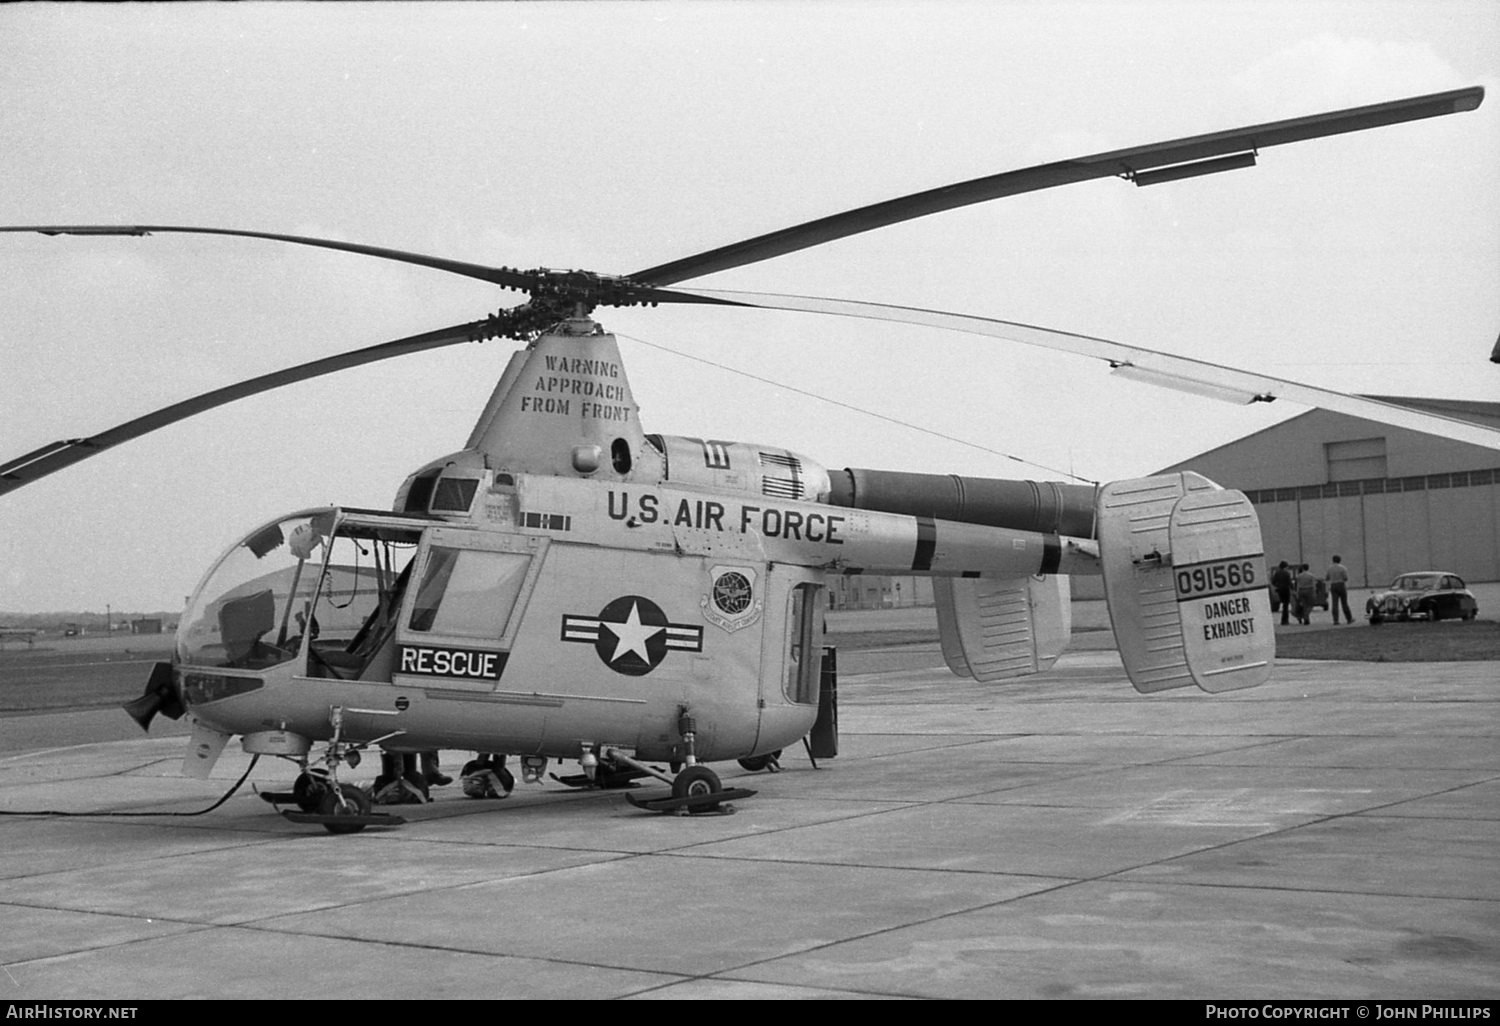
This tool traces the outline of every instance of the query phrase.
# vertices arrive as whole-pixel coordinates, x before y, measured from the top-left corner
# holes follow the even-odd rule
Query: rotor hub
[[[527,292],[529,299],[525,304],[490,315],[475,332],[476,341],[499,336],[529,342],[560,323],[587,318],[598,306],[619,307],[657,304],[656,300],[648,297],[650,287],[621,276],[607,275],[589,271],[542,268],[527,270],[504,268],[505,272],[526,280],[526,284],[504,286]],[[565,333],[577,334],[569,328]]]

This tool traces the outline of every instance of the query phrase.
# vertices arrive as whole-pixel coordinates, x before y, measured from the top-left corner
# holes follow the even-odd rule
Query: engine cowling
[[[823,465],[807,457],[783,448],[750,443],[655,434],[647,436],[647,442],[662,452],[664,463],[663,482],[678,486],[775,499],[822,502],[829,502],[830,474]]]

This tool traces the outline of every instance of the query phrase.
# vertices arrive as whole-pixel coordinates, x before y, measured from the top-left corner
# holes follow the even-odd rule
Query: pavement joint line
[[[114,744],[118,744],[119,742],[102,741],[31,751],[27,751],[4,757],[0,757],[0,765],[23,759],[33,759],[46,756]],[[58,711],[70,711],[67,709],[62,709]]]
[[[41,906],[9,901],[0,904],[10,906],[106,917],[153,924],[160,923],[189,928],[179,931],[178,935],[184,936],[223,928],[218,924],[204,923],[200,921],[185,920],[162,916],[149,917],[138,914],[107,911],[60,909],[54,906]],[[159,940],[160,936],[145,935],[137,937],[123,938],[112,942],[91,944],[85,943],[80,946],[51,954],[19,959],[0,965],[13,968],[90,952],[111,950]]]
[[[155,921],[194,926],[199,928],[183,931],[180,935],[217,931],[243,931],[281,937],[291,936],[335,941],[357,945],[373,945],[397,949],[429,951],[442,954],[462,954],[494,959],[531,961],[588,968],[605,968],[656,976],[676,977],[669,984],[694,979],[690,974],[674,973],[667,970],[651,969],[534,955],[506,953],[442,945],[368,937],[351,937],[328,933],[276,930],[250,923],[207,924],[156,917]],[[107,950],[158,940],[152,936],[122,940],[116,943],[89,947],[3,964],[4,967],[20,967],[92,951]]]
[[[378,938],[352,938],[339,935],[297,931],[294,936],[379,945],[385,947],[431,951],[444,954],[465,954],[488,958],[540,962],[555,965],[596,969],[605,969],[671,978],[616,997],[639,996],[686,983],[701,982],[741,982],[759,986],[772,986],[819,992],[831,991],[864,996],[891,997],[908,997],[904,993],[836,986],[822,986],[794,983],[768,984],[764,981],[726,977],[725,973],[733,973],[782,958],[797,956],[828,946],[823,944],[704,973],[687,973],[549,956],[506,953],[426,943],[416,943]],[[243,927],[261,933],[285,935],[289,932],[251,925]]]
[[[153,924],[162,923],[192,927],[188,932],[199,932],[220,927],[224,925],[197,920],[177,918],[163,915],[148,916],[138,913],[98,909],[64,908],[50,904],[39,904],[13,899],[0,900],[0,907],[11,907],[96,916]],[[153,938],[147,937],[123,939],[112,943],[87,946],[76,950],[92,950],[142,942]],[[14,961],[3,964],[16,965],[22,963]],[[21,961],[33,961],[38,960],[34,958]],[[51,958],[55,956],[38,956]]]
[[[649,975],[674,977],[669,983],[685,982],[700,977],[696,974],[673,972],[669,970],[642,968],[609,963],[531,954],[512,953],[426,942],[417,942],[375,937],[351,937],[338,934],[313,931],[293,931],[278,929],[257,923],[225,925],[222,929],[243,929],[265,935],[307,937],[358,944],[369,944],[397,949],[429,951],[442,954],[463,954],[489,958],[541,962],[557,965],[591,968],[603,968]]]
[[[1166,864],[1183,859],[1201,856],[1206,853],[1226,850],[1243,844],[1262,841],[1342,820],[1355,820],[1368,815],[1368,810],[1358,810],[1351,812],[1315,816],[1309,820],[1272,828],[1245,836],[1207,845],[1192,851],[1168,856],[1136,866],[1116,870],[1092,879],[1107,879],[1124,873]],[[1282,891],[1293,893],[1347,893],[1380,896],[1382,892],[1344,891],[1320,887],[1306,888],[1293,888],[1277,887],[1263,884],[1251,885],[1222,884],[1217,886]],[[1391,802],[1375,808],[1389,808]],[[1489,899],[1466,899],[1456,900],[1490,900]]]
[[[575,865],[552,867],[489,879],[455,881],[451,883],[429,885],[368,896],[331,905],[297,911],[284,911],[239,921],[232,924],[218,924],[281,934],[300,931],[277,930],[267,924],[275,920],[300,915],[314,915],[346,909],[352,909],[378,902],[420,894],[440,893],[495,884],[503,884],[531,879],[537,879],[583,867],[601,866],[629,860],[636,856],[627,854],[619,857],[604,858]],[[414,947],[447,948],[439,945],[413,944]],[[471,952],[482,954],[487,952]]]
[[[740,983],[755,986],[802,991],[807,991],[812,995],[832,993],[869,998],[902,999],[912,996],[903,992],[860,988],[834,984],[821,985],[780,982],[776,983],[727,975],[740,971],[740,966],[732,969],[719,970],[708,974],[694,974],[682,982]],[[653,986],[627,996],[636,997],[656,992],[681,983],[670,983]]]
[[[139,863],[196,856],[208,853],[233,851],[273,843],[281,838],[299,835],[278,835],[278,837],[255,840],[242,843],[220,845],[173,853],[156,853],[133,859],[122,859],[110,862],[111,867],[126,867]],[[43,877],[79,871],[88,867],[74,867],[69,869],[49,870],[33,873],[25,873],[4,877],[0,882],[35,880]]]
[[[375,944],[386,947],[466,954],[479,957],[540,961],[552,964],[612,969],[675,978],[630,993],[642,994],[687,982],[722,982],[734,979],[732,974],[790,957],[803,957],[822,950],[1058,892],[1082,885],[1110,880],[1123,874],[1282,833],[1346,816],[1340,815],[1252,836],[1087,877],[1057,878],[1025,873],[992,873],[988,871],[878,866],[859,867],[900,872],[953,873],[994,876],[1005,875],[1056,881],[1055,885],[1017,895],[829,941],[704,973],[689,974],[544,956],[502,953],[448,945],[406,942],[379,938],[351,938],[329,933],[292,931],[295,935],[358,944]],[[361,905],[413,893],[460,889],[495,881],[468,881],[411,892],[373,896],[368,899],[294,913],[279,913],[262,918],[227,924],[159,917],[151,920],[192,927],[188,934],[212,930],[244,930],[266,934],[287,934],[265,924],[288,915],[312,914]],[[1344,890],[1333,888],[1297,888],[1250,884],[1162,880],[1141,882],[1145,885],[1178,889],[1265,890],[1290,893],[1380,896],[1459,902],[1488,901],[1497,899]],[[55,955],[4,964],[19,967],[35,962],[88,951],[119,947],[154,939],[143,937],[108,945],[97,945]],[[791,984],[803,989],[883,996],[888,992],[844,987],[813,987]],[[606,859],[601,864],[653,856],[686,857],[673,852],[630,853],[621,859]],[[532,872],[505,879],[523,880],[578,867],[569,866]],[[141,921],[146,916],[80,909],[85,913]],[[779,863],[785,860],[748,858],[741,856],[714,856],[734,861]],[[849,863],[797,862],[801,865],[816,865],[837,869],[851,868]],[[49,909],[53,906],[33,906],[13,901],[6,904]],[[761,986],[765,981],[747,980],[739,981]],[[901,992],[890,992],[889,996],[903,996]]]
[[[427,885],[366,896],[329,905],[290,911],[280,911],[257,917],[225,923],[160,915],[148,916],[137,913],[128,913],[52,904],[36,904],[20,899],[0,899],[0,907],[6,906],[107,916],[135,921],[158,922],[195,926],[204,929],[244,928],[282,934],[299,931],[273,930],[263,925],[273,920],[298,915],[311,915],[358,907],[375,902],[419,894],[437,893],[490,884],[541,877],[580,867],[572,865],[543,869],[491,879],[453,881],[452,883]],[[620,858],[607,858],[581,865],[603,865],[624,860]]]
[[[676,982],[717,979],[721,974],[738,972],[789,957],[802,957],[820,950],[873,937],[1007,904],[1013,901],[1053,892],[1083,881],[1068,880],[1056,886],[993,902],[984,902],[977,905],[823,942],[717,969],[710,974],[696,973],[674,973],[664,970],[642,969],[632,966],[535,955],[507,954],[437,944],[405,942],[380,938],[352,938],[315,932],[278,930],[259,921],[225,928],[244,928],[263,933],[284,935],[290,933],[300,937],[314,936],[326,939],[378,944],[383,946],[479,955],[495,958],[529,959],[553,964],[602,968],[680,977]],[[913,870],[924,872],[961,872],[950,870]],[[878,991],[855,991],[854,993],[885,993]],[[831,868],[848,868],[844,863]],[[894,867],[869,867],[885,869]]]
[[[1013,877],[1031,880],[1045,880],[1056,881],[1059,887],[1089,881],[1094,878],[1076,878],[1019,870],[998,870],[945,867],[941,868],[844,861],[839,862],[817,859],[780,859],[763,856],[721,855],[688,855],[680,853],[650,853],[672,857],[702,859],[707,858],[723,862],[739,862],[781,867],[792,865],[839,870],[861,869],[895,873],[945,874],[976,877]],[[1028,896],[1054,889],[1047,888],[1042,891],[1034,891],[1018,897]]]
[[[793,956],[800,957],[841,945],[870,939],[899,931],[918,928],[960,916],[972,914],[1008,905],[1021,900],[1030,899],[1068,889],[1083,883],[1093,882],[1094,878],[1084,879],[1070,879],[1052,887],[1048,887],[1007,898],[982,903],[963,909],[956,909],[926,917],[874,929],[847,937],[815,944],[803,949],[749,962],[731,969],[719,970],[723,972],[742,971]],[[917,870],[927,872],[962,872],[954,870]],[[990,874],[995,875],[1022,875],[1018,874]],[[892,868],[888,867],[867,867],[872,868]]]
[[[1428,799],[1465,790],[1484,783],[1488,783],[1500,778],[1500,774],[1492,774],[1481,779],[1461,784],[1457,784],[1424,794],[1394,800],[1351,814],[1368,817],[1376,815],[1382,810],[1393,809],[1411,802]],[[1399,819],[1408,817],[1385,817]],[[1481,819],[1476,821],[1485,822],[1490,820]]]
[[[1163,880],[1153,880],[1129,881],[1143,886],[1186,889],[1199,888],[1227,890],[1263,891],[1291,895],[1329,895],[1371,898],[1385,898],[1451,902],[1468,904],[1479,903],[1483,905],[1500,904],[1500,897],[1469,896],[1411,891],[1369,890],[1356,890],[1329,886],[1307,887],[1296,887],[1266,883],[1230,883],[1214,881]]]

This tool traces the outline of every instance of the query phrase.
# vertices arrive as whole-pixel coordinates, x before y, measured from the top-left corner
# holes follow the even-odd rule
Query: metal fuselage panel
[[[750,494],[547,474],[496,475],[484,470],[472,515],[421,524],[422,539],[387,649],[357,672],[366,680],[338,680],[320,670],[306,640],[297,659],[256,672],[203,666],[204,673],[260,679],[264,685],[238,695],[207,689],[192,711],[228,733],[286,729],[318,740],[330,736],[329,709],[342,705],[346,735],[359,740],[391,735],[390,748],[466,747],[481,751],[573,757],[590,745],[615,745],[658,760],[681,757],[679,719],[686,712],[696,722],[696,754],[703,760],[734,758],[787,746],[806,734],[816,716],[816,693],[809,694],[802,670],[821,648],[821,631],[809,633],[808,606],[822,607],[825,574],[873,572],[1015,579],[1035,574],[1097,572],[1097,560],[1056,535]],[[427,624],[420,608],[431,581],[445,579],[442,558],[459,568],[441,616]],[[498,590],[481,578],[490,559],[516,580],[503,603],[485,605]]]
[[[387,667],[383,680],[337,680],[318,675],[305,647],[296,660],[252,672],[220,666],[179,666],[179,675],[234,683],[258,681],[260,686],[223,697],[235,687],[198,688],[193,714],[227,734],[284,729],[319,741],[331,737],[330,708],[342,706],[345,737],[362,741],[399,732],[385,747],[418,750],[436,747],[569,757],[596,743],[636,750],[644,758],[675,759],[682,755],[678,719],[688,711],[697,723],[696,755],[705,760],[734,758],[790,744],[810,730],[817,706],[791,700],[784,689],[789,587],[822,582],[822,572],[793,567],[775,568],[748,551],[688,552],[648,545],[608,547],[568,539],[570,519],[557,519],[551,533],[456,524],[432,525],[414,562],[417,580],[425,574],[437,548],[477,552],[538,550],[540,554],[512,609],[495,621],[492,639],[459,638],[416,629],[415,588],[405,594],[392,642],[398,656],[369,665]]]

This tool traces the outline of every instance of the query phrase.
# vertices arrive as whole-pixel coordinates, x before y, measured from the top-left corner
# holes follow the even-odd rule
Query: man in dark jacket
[[[1278,567],[1272,576],[1271,585],[1276,595],[1281,613],[1281,625],[1288,625],[1291,608],[1293,578],[1286,561],[1281,561]]]

